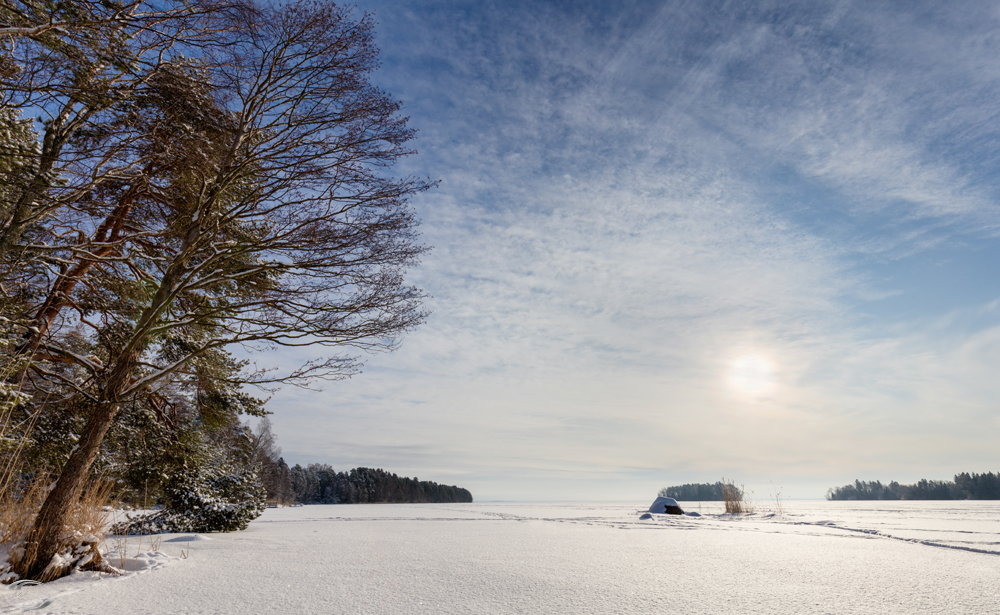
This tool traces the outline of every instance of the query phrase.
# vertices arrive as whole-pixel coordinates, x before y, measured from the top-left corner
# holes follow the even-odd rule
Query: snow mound
[[[665,514],[672,514],[681,515],[685,513],[679,506],[677,502],[673,498],[663,497],[656,497],[656,499],[647,511],[650,513]]]

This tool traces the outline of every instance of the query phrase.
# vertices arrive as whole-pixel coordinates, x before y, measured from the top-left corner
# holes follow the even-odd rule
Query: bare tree
[[[256,430],[250,433],[251,461],[260,468],[260,475],[269,500],[276,503],[282,503],[283,498],[282,469],[281,449],[277,444],[276,438],[273,433],[270,419],[265,416],[260,419]]]
[[[0,43],[9,48],[0,57],[0,107],[28,111],[42,123],[40,139],[29,164],[20,164],[17,173],[3,176],[7,189],[0,204],[0,259],[7,260],[48,255],[40,236],[21,244],[27,231],[105,182],[128,177],[142,161],[128,155],[129,133],[119,133],[114,140],[76,139],[77,135],[94,135],[109,130],[109,116],[172,57],[208,43],[205,34],[217,32],[228,11],[239,10],[240,5],[226,0],[177,0],[46,2],[35,0],[0,0]]]
[[[226,19],[194,59],[161,62],[156,72],[108,108],[107,130],[79,134],[80,148],[114,153],[117,166],[131,171],[63,197],[67,214],[47,229],[52,236],[77,238],[51,250],[61,264],[33,314],[34,322],[21,347],[35,359],[26,373],[33,388],[64,394],[60,403],[85,403],[89,419],[41,510],[29,540],[31,556],[16,564],[22,577],[41,577],[58,548],[57,539],[63,518],[79,496],[101,444],[122,403],[140,397],[152,397],[200,357],[235,343],[254,348],[317,346],[333,348],[335,353],[287,372],[244,374],[245,383],[305,383],[316,378],[340,379],[357,371],[357,359],[336,350],[345,347],[370,350],[394,349],[400,335],[422,321],[421,291],[404,284],[404,273],[422,254],[408,198],[432,185],[423,179],[389,177],[385,172],[400,157],[413,153],[406,145],[414,136],[397,102],[368,81],[378,63],[371,16],[353,20],[350,9],[323,3],[300,2],[284,6],[247,7],[217,17]],[[69,325],[87,330],[95,348],[90,355],[81,353],[60,334]],[[118,134],[129,135],[128,147],[120,146]],[[101,156],[87,159],[92,166],[104,164]]]
[[[107,42],[102,33],[107,26],[123,26],[137,28],[146,28],[155,23],[166,21],[191,10],[191,5],[180,2],[139,0],[123,1],[110,1],[76,0],[72,2],[55,2],[40,0],[0,0],[0,36],[15,40],[24,37],[40,39],[48,35],[47,43],[56,44],[59,38],[81,41]]]

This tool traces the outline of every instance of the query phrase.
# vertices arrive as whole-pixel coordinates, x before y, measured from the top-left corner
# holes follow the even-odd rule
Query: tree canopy
[[[405,274],[425,249],[419,242],[410,197],[431,187],[432,181],[388,173],[415,135],[396,100],[370,82],[378,61],[373,18],[327,2],[259,3],[166,1],[75,3],[73,10],[43,2],[4,3],[0,26],[15,51],[2,65],[0,229],[0,286],[8,379],[31,397],[23,407],[26,424],[47,424],[70,447],[48,460],[59,479],[42,507],[29,542],[35,554],[18,564],[21,576],[40,577],[58,549],[53,535],[80,492],[109,432],[123,417],[159,425],[177,442],[179,425],[197,426],[240,413],[261,414],[262,403],[242,392],[242,385],[306,384],[316,379],[346,378],[358,370],[357,350],[392,350],[403,334],[424,320],[421,291],[406,284]],[[229,353],[235,345],[248,352],[298,346],[325,347],[328,353],[283,372],[251,369]]]

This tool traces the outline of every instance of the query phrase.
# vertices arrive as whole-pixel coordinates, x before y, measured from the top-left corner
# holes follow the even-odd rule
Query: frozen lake
[[[44,604],[35,612],[87,614],[188,613],[563,613],[581,614],[858,613],[1000,613],[1000,502],[782,502],[782,515],[763,502],[755,515],[736,517],[721,514],[721,503],[680,504],[701,517],[656,516],[652,521],[638,519],[649,503],[492,503],[424,505],[341,505],[270,509],[244,533],[162,536],[158,553],[130,538],[130,558],[139,550],[139,573],[112,580],[87,573],[21,591],[0,590],[0,611],[9,613]]]

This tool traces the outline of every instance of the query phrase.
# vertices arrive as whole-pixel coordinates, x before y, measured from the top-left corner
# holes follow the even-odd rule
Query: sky
[[[363,465],[470,489],[476,500],[648,500],[663,486],[730,479],[747,485],[755,498],[822,498],[828,489],[857,479],[908,482],[1000,469],[1000,271],[1000,6],[985,2],[498,1],[359,1],[358,12],[375,11],[382,66],[372,81],[404,102],[419,152],[398,164],[394,173],[437,178],[439,187],[412,199],[429,252],[407,278],[426,292],[431,316],[392,353],[367,356],[363,373],[317,391],[285,388],[268,402],[277,439],[289,464],[326,463],[341,471]],[[270,355],[283,363],[310,358],[308,353]]]

